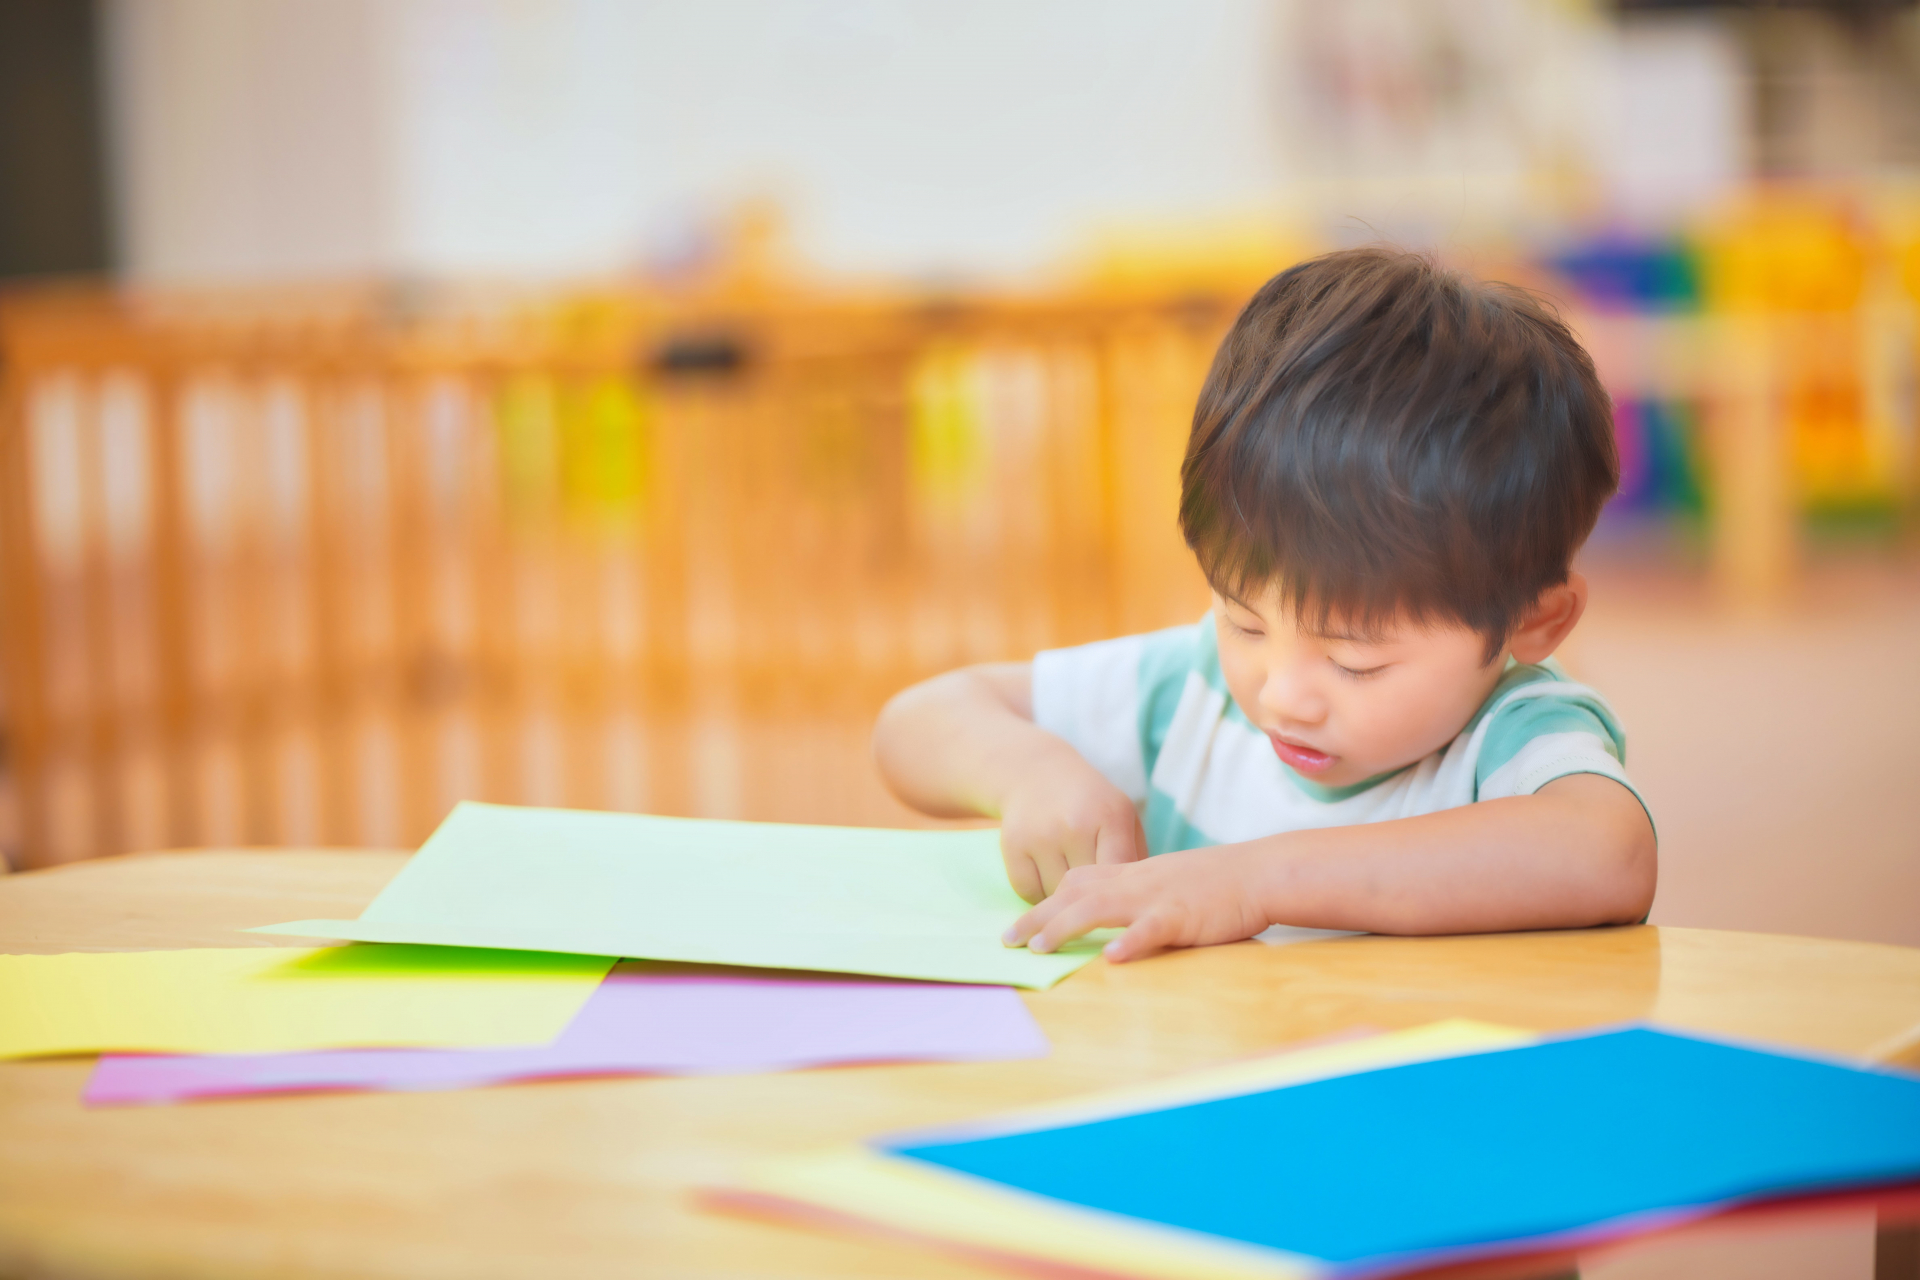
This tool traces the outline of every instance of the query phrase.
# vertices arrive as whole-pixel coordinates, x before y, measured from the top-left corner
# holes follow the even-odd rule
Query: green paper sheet
[[[545,1045],[558,1036],[600,984],[613,958],[416,946],[265,948],[0,956],[0,1058],[105,1051],[244,1054],[369,1047],[493,1047]]]
[[[542,950],[660,960],[829,971],[970,983],[1048,988],[1098,954],[1094,941],[1049,956],[1004,947],[998,938],[1027,906],[1007,885],[994,830],[910,831],[716,821],[462,803],[357,921],[306,920],[255,930],[306,937]]]

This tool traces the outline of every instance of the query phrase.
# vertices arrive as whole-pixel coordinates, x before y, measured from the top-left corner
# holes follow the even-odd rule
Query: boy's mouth
[[[1269,734],[1269,738],[1274,750],[1282,761],[1298,772],[1305,774],[1313,774],[1321,772],[1332,766],[1337,759],[1333,755],[1287,741],[1277,735]]]

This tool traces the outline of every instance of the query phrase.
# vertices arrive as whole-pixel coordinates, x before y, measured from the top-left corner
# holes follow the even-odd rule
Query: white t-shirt
[[[1131,799],[1140,813],[1151,854],[1237,842],[1293,830],[1357,824],[1434,812],[1486,799],[1531,794],[1555,778],[1589,772],[1615,779],[1644,802],[1624,771],[1625,738],[1611,709],[1597,691],[1569,680],[1556,663],[1510,666],[1476,714],[1449,745],[1410,766],[1348,787],[1330,788],[1299,775],[1278,758],[1265,734],[1246,719],[1230,696],[1221,672],[1212,616],[1195,625],[1039,653],[1031,667],[1034,722],[1065,740]]]

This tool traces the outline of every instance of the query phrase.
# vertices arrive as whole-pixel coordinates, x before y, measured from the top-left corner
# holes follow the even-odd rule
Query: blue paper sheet
[[[1608,1223],[1739,1199],[1920,1178],[1920,1077],[1793,1057],[1646,1029],[1630,1029],[1384,1069],[1086,1123],[948,1141],[908,1139],[887,1146],[895,1154],[1064,1202],[1334,1263],[1378,1265],[1391,1259],[1580,1234]]]

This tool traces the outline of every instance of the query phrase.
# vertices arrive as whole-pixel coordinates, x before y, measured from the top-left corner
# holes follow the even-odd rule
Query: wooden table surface
[[[1111,968],[1100,962],[1027,1002],[1053,1042],[1053,1054],[1040,1062],[866,1066],[756,1076],[551,1082],[447,1093],[318,1095],[90,1111],[78,1103],[90,1058],[0,1063],[0,1277],[404,1277],[409,1280],[683,1274],[735,1277],[980,1277],[994,1273],[928,1251],[714,1215],[692,1207],[688,1189],[722,1182],[746,1161],[1156,1077],[1356,1027],[1396,1029],[1457,1015],[1547,1031],[1636,1019],[1920,1066],[1920,950],[1800,938],[1642,927],[1578,932],[1429,939],[1354,938],[1277,948],[1247,942]],[[0,878],[0,953],[292,944],[237,929],[294,918],[355,916],[402,865],[405,854],[359,850],[155,853]]]

